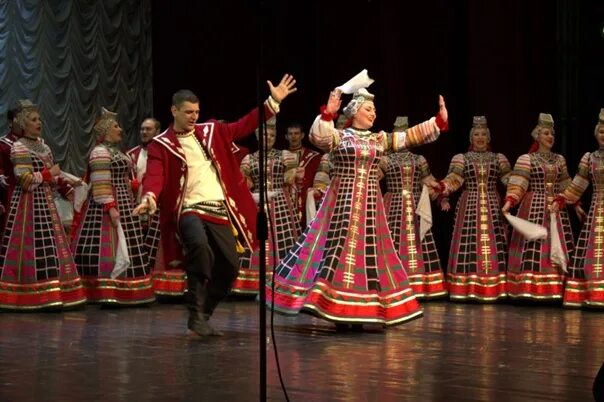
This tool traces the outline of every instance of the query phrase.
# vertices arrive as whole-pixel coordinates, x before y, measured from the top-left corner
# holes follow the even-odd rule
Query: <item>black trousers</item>
[[[221,225],[202,220],[199,216],[192,214],[187,214],[180,218],[179,224],[181,238],[186,251],[185,260],[185,267],[188,277],[189,290],[196,283],[203,285],[207,283],[208,296],[204,304],[204,314],[211,315],[218,304],[229,292],[238,273],[239,261],[236,249],[236,240],[232,233],[230,225]],[[188,291],[190,306],[194,308],[196,304],[194,291]]]
[[[596,402],[604,402],[604,363],[603,363],[598,372],[594,380],[593,387],[593,395]]]

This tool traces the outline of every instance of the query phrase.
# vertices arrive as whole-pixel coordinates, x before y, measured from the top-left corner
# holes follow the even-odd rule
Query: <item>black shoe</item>
[[[215,336],[217,337],[224,336],[224,334],[223,332],[218,330],[211,326],[210,322],[209,324],[210,314],[205,313],[203,316],[209,328],[211,328],[211,332],[210,336]]]
[[[188,323],[187,325],[189,330],[193,331],[193,332],[202,337],[208,336],[212,336],[212,335],[215,330],[209,325],[205,319],[195,312],[191,312],[189,316]]]

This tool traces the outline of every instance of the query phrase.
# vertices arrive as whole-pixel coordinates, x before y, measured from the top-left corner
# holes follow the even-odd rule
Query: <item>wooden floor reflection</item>
[[[293,318],[275,316],[275,328],[283,374],[291,401],[590,401],[593,377],[604,359],[604,313],[584,311],[572,311],[550,306],[456,304],[444,302],[425,302],[425,317],[383,332],[337,333],[331,324],[306,315]],[[216,326],[226,332],[225,337],[201,341],[185,332],[186,312],[181,305],[156,305],[146,308],[107,310],[89,306],[84,310],[62,313],[0,314],[0,401],[258,401],[257,305],[249,301],[232,301],[221,304],[216,315]],[[285,401],[279,385],[272,347],[269,343],[268,396],[271,401]]]

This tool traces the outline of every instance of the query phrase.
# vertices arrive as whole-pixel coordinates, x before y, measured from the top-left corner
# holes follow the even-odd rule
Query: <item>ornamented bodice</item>
[[[333,177],[357,177],[359,174],[368,176],[369,183],[374,183],[377,179],[377,170],[380,159],[383,154],[384,150],[382,141],[378,139],[376,134],[365,131],[361,131],[350,128],[345,130],[338,146],[331,153],[332,168],[331,173]]]
[[[405,191],[411,192],[413,194],[417,194],[421,193],[422,185],[422,181],[424,174],[419,165],[420,157],[408,151],[393,153],[388,155],[387,166],[385,172],[385,176],[387,192],[398,193]]]
[[[604,150],[599,150],[592,153],[590,157],[590,180],[593,185],[593,190],[594,194],[597,194],[600,198],[604,197]]]
[[[555,195],[563,190],[560,185],[561,176],[563,172],[562,159],[557,154],[549,152],[542,153],[540,152],[530,153],[530,175],[528,191],[532,191],[538,193],[545,193],[548,201],[548,204],[552,202]]]
[[[286,164],[284,158],[284,152],[276,149],[270,149],[267,154],[266,183],[267,191],[274,191],[283,190],[285,186],[284,178],[284,174],[286,170]],[[255,191],[257,191],[259,184],[260,165],[259,160],[259,152],[255,152],[250,155],[250,176],[253,182]],[[291,156],[296,155],[292,153]]]
[[[467,191],[479,191],[481,188],[489,192],[496,191],[496,185],[500,175],[499,162],[497,154],[490,152],[477,152],[471,151],[464,154],[464,168],[463,172],[464,182]]]
[[[37,172],[41,171],[45,168],[50,168],[54,165],[54,161],[52,153],[49,147],[41,141],[37,141],[30,139],[26,137],[22,137],[19,141],[28,149],[31,157],[33,172]]]
[[[130,182],[131,174],[133,167],[133,163],[131,158],[126,154],[122,152],[115,147],[110,146],[106,146],[106,147],[110,154],[111,158],[111,176],[112,182],[114,186],[119,186],[124,185],[130,187]]]

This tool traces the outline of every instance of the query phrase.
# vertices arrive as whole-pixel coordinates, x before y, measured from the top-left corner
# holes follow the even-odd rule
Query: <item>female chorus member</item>
[[[562,299],[565,262],[561,261],[573,251],[573,239],[567,211],[563,209],[555,213],[555,228],[557,233],[551,233],[550,222],[550,208],[556,195],[565,190],[571,181],[564,156],[551,152],[554,142],[554,122],[551,115],[541,113],[537,125],[531,135],[535,141],[530,151],[518,158],[508,184],[503,212],[507,213],[512,206],[519,204],[517,217],[548,228],[548,233],[546,239],[528,240],[517,230],[513,230],[509,248],[507,280],[507,292],[509,297],[542,300],[551,300]],[[560,246],[562,255],[557,258],[554,252],[556,244]]]
[[[295,314],[305,309],[339,325],[371,323],[382,325],[396,325],[421,315],[421,309],[411,289],[402,263],[394,247],[378,186],[378,163],[385,149],[391,148],[395,151],[436,140],[442,130],[446,130],[448,118],[443,97],[439,99],[440,110],[437,116],[404,132],[387,133],[383,132],[375,133],[370,130],[376,117],[373,95],[362,88],[356,92],[344,112],[352,121],[352,126],[344,130],[336,130],[333,123],[341,103],[339,89],[332,92],[327,105],[316,119],[311,129],[311,140],[318,148],[331,153],[331,183],[316,215],[296,244],[278,266],[274,278],[275,294],[267,284],[267,304],[271,303],[274,295],[274,306],[277,311],[287,314]]]
[[[133,188],[131,181],[133,165],[131,158],[119,150],[119,145],[122,140],[122,130],[118,123],[116,114],[104,109],[94,127],[97,143],[89,157],[89,175],[91,190],[87,200],[82,207],[79,227],[75,228],[75,236],[73,246],[76,263],[86,287],[88,298],[91,302],[113,305],[130,305],[150,303],[155,300],[150,269],[148,265],[141,225],[138,217],[133,217],[131,213],[135,206],[135,199],[137,188]]]
[[[589,307],[604,308],[604,163],[604,107],[599,113],[599,121],[595,129],[595,135],[599,148],[595,151],[584,155],[580,161],[577,173],[572,182],[556,200],[554,210],[557,210],[566,203],[576,204],[591,182],[593,186],[593,192],[589,212],[584,221],[583,227],[580,233],[574,253],[570,261],[569,271],[565,286],[563,304],[567,307]]]
[[[8,213],[0,255],[0,308],[20,310],[32,310],[53,307],[70,307],[85,303],[86,296],[69,247],[69,243],[55,205],[53,195],[53,188],[63,182],[59,166],[55,164],[51,150],[41,139],[42,122],[36,106],[28,102],[17,115],[17,122],[23,130],[23,136],[14,142],[11,151],[11,156],[16,182],[10,204],[7,209]]]
[[[422,192],[423,186],[438,187],[437,183],[430,171],[429,165],[423,156],[412,153],[407,149],[403,149],[398,152],[389,153],[381,158],[380,167],[383,172],[386,184],[386,192],[384,196],[384,203],[387,220],[395,247],[407,272],[409,281],[414,294],[419,298],[434,298],[447,295],[440,261],[431,229],[427,228],[422,237],[421,220],[417,213],[417,208]],[[408,127],[408,117],[400,116],[395,121],[394,132],[406,131]]]
[[[457,204],[454,228],[450,249],[447,276],[450,298],[454,300],[476,300],[484,302],[494,301],[506,296],[506,274],[507,244],[506,227],[501,210],[500,197],[496,188],[498,180],[507,185],[511,169],[509,161],[503,154],[490,152],[489,147],[491,137],[486,118],[482,116],[475,116],[470,134],[470,150],[463,154],[455,155],[451,162],[448,175],[441,182],[443,193],[448,195],[463,187],[463,191]],[[446,203],[445,210],[449,210]]]
[[[276,138],[276,117],[267,120],[265,141],[266,147],[266,189],[270,195],[267,200],[268,236],[266,255],[267,272],[272,272],[273,266],[279,262],[294,245],[299,234],[299,227],[297,215],[298,207],[291,197],[290,187],[296,179],[296,173],[304,174],[304,170],[298,171],[298,155],[285,150],[278,150],[273,148]],[[242,294],[257,294],[259,290],[259,249],[257,245],[252,253],[247,249],[240,261],[238,276],[233,285],[232,292]],[[244,157],[240,167],[243,176],[249,189],[257,194],[259,187],[259,174],[260,164],[258,151]]]

